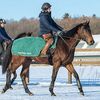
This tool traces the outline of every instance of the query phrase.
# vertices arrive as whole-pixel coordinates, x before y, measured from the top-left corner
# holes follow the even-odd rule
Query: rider
[[[4,46],[5,43],[8,43],[12,40],[7,33],[5,29],[5,27],[6,21],[4,19],[0,19],[0,56],[3,52],[5,47]]]
[[[64,29],[58,25],[57,24],[52,18],[51,15],[51,5],[50,4],[46,2],[46,3],[43,4],[41,8],[42,10],[40,14],[39,15],[40,21],[39,19],[40,23],[40,34],[39,35],[46,41],[46,45],[45,46],[41,52],[41,55],[46,55],[47,52],[50,46],[51,44],[52,46],[53,40],[53,33],[59,33]]]

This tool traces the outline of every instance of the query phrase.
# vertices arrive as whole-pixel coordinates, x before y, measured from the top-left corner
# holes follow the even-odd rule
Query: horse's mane
[[[32,32],[27,32],[29,33],[24,32],[19,34],[14,38],[14,40],[25,36],[31,36],[32,34]]]
[[[77,29],[83,25],[81,22],[80,24],[78,24],[72,28],[68,30],[65,30],[62,36],[73,37],[77,30]]]

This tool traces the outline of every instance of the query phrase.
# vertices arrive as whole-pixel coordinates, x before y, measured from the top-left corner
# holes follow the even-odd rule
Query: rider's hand
[[[65,29],[64,29],[61,31],[65,32]]]
[[[6,44],[10,44],[11,42],[11,40],[6,40],[5,42]]]
[[[62,33],[66,33],[64,28],[62,31]]]
[[[57,34],[57,36],[62,35],[63,32],[61,31],[59,31],[55,34]]]

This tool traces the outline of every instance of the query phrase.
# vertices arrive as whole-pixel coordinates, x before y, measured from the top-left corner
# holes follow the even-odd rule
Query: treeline
[[[33,32],[33,35],[36,36],[38,35],[39,29],[39,19],[29,18],[31,19],[23,18],[22,19],[18,21],[12,20],[7,20],[6,29],[8,33],[9,33],[12,38],[16,36],[18,34],[24,32]],[[85,21],[86,19],[89,20],[90,20],[90,25],[92,32],[92,34],[100,34],[100,18],[94,17],[96,16],[88,17],[84,17],[84,16],[76,18],[72,18],[66,14],[66,16],[65,16],[61,19],[55,19],[56,22],[66,30],[68,30],[72,28],[76,25],[80,23]]]

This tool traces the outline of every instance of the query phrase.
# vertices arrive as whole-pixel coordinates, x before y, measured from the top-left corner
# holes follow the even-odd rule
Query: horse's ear
[[[90,20],[88,20],[87,23],[88,25],[90,22]]]
[[[32,33],[34,32],[28,32],[27,34],[28,36],[32,36]]]
[[[89,26],[90,20],[87,20],[81,24],[86,25],[88,24]]]
[[[90,19],[89,18],[85,18],[82,24],[85,25],[89,24],[90,23]]]

